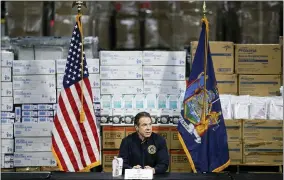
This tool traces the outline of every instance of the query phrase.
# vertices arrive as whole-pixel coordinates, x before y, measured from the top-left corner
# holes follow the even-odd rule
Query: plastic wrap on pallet
[[[2,36],[1,39],[1,49],[4,50],[10,49],[13,47],[11,45],[11,41],[9,37],[7,36]]]
[[[70,37],[30,37],[28,38],[12,38],[10,42],[14,48],[16,55],[17,59],[24,60],[31,60],[38,59],[36,60],[47,59],[52,56],[47,53],[42,54],[42,51],[49,52],[47,51],[52,51],[56,50],[58,52],[57,55],[52,55],[53,59],[55,59],[66,58],[68,54],[68,50],[70,43]],[[84,47],[86,55],[89,58],[93,58],[97,52],[98,41],[97,37],[85,37],[84,40]]]
[[[219,98],[220,96],[221,108],[222,108],[222,112],[224,119],[233,119],[233,115],[231,101],[231,95],[220,95]]]
[[[139,17],[137,16],[122,15],[118,15],[117,17],[116,15],[116,24],[115,22],[116,28],[116,49],[129,49],[140,48],[140,24]]]
[[[283,97],[281,96],[277,96],[273,97],[268,97],[269,102],[268,113],[268,119],[273,120],[283,120],[283,115],[284,111],[283,106]]]
[[[110,49],[110,32],[109,34],[110,18],[111,14],[107,11],[104,11],[99,14],[100,15],[93,17],[96,19],[93,19],[93,32],[92,34],[98,37],[99,43],[99,47],[103,49]]]
[[[264,97],[250,96],[250,100],[249,113],[249,119],[267,119],[268,105],[268,101],[267,97]]]
[[[280,27],[279,29],[280,8],[283,8],[282,2],[272,1],[263,2],[259,1],[242,1],[237,12],[238,12],[238,21],[240,25],[241,29],[240,41],[238,43],[279,43]]]
[[[73,1],[55,1],[54,6],[54,10],[56,14],[65,15],[76,15],[77,13],[77,7],[76,5],[73,9],[72,7]],[[89,1],[84,1],[86,4],[87,8],[83,5],[81,9],[81,13],[84,15],[89,15],[91,14],[94,7],[93,4],[95,2]]]
[[[7,3],[6,1],[7,13],[7,26],[8,32],[10,37],[25,36],[42,36],[43,32],[43,1],[39,2],[29,2],[25,1],[21,2],[8,1]]]
[[[74,15],[65,15],[55,14],[54,27],[53,25],[52,31],[52,35],[57,36],[69,36],[72,34],[74,26],[76,22],[76,14]],[[82,15],[81,19],[83,26],[83,35],[86,36],[91,36],[92,34],[92,17],[88,15]]]
[[[128,15],[132,15],[137,16],[139,14],[140,4],[138,1],[118,1],[114,3],[113,4],[115,9],[118,14]]]
[[[113,2],[109,1],[95,1],[94,3],[93,1],[94,10],[94,14],[96,15],[100,15],[102,13],[110,13],[113,9]]]
[[[191,41],[195,41],[198,40],[201,27],[201,19],[203,15],[202,10],[203,5],[203,1],[178,1],[174,4],[176,4],[176,13],[171,13],[170,15],[171,23],[170,27],[172,27],[172,46],[174,49],[181,50],[183,49],[185,45],[189,45]],[[209,23],[210,32],[209,33],[209,40],[213,41],[216,40],[217,15],[217,12],[221,5],[221,2],[206,2],[206,8],[208,13],[207,16]]]
[[[176,7],[175,4],[177,2],[171,1],[142,1],[140,4],[140,9],[142,9],[146,11],[147,13],[160,14],[166,13],[173,12],[177,9],[174,8]]]
[[[94,9],[92,25],[93,26],[92,33],[93,36],[97,36],[98,37],[99,45],[100,49],[110,49],[110,31],[109,31],[111,15],[113,10],[114,10],[113,2],[109,1],[97,1],[92,3],[94,3]]]
[[[145,25],[145,31],[144,29],[145,34],[145,38],[144,40],[145,44],[145,48],[161,48],[159,47],[166,48],[170,48],[171,44],[171,28],[169,28],[170,20],[170,18],[168,14],[164,13],[147,13],[147,11],[146,10]]]
[[[249,119],[249,111],[250,97],[249,95],[245,95],[243,96],[231,96],[231,102],[233,109],[234,119]]]

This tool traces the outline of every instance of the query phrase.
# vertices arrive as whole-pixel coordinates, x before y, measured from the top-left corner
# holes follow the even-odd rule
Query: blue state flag
[[[228,148],[226,128],[224,123],[216,80],[210,50],[208,38],[209,28],[207,18],[202,18],[202,28],[198,44],[192,66],[192,70],[189,78],[188,83],[184,97],[183,106],[181,113],[182,118],[179,120],[178,125],[179,139],[187,156],[194,173],[211,172],[219,172],[226,168],[230,163],[229,153]]]

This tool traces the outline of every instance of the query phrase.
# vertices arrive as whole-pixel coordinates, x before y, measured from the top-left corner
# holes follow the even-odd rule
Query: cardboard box
[[[35,123],[15,123],[14,126],[14,136],[17,137],[34,137],[39,135],[42,137],[50,137],[52,132],[51,132],[53,127],[53,123],[49,122],[47,123],[39,123],[41,124]]]
[[[142,79],[142,66],[135,66],[131,65],[133,66],[100,66],[100,79]]]
[[[56,166],[56,162],[52,153],[53,152],[15,152],[14,155],[14,166],[17,167],[22,167],[39,166]]]
[[[171,65],[185,66],[186,62],[186,52],[184,51],[143,51],[143,65],[158,65],[162,66]]]
[[[142,66],[142,51],[100,51],[100,63],[101,65],[112,66],[127,66],[129,65]]]
[[[90,82],[92,88],[95,88],[100,87],[101,82],[100,81],[100,75],[98,74],[89,74],[89,78]]]
[[[55,65],[55,60],[33,61],[35,60],[16,60],[18,61],[13,61],[13,75],[50,75],[55,74],[56,70]]]
[[[96,59],[89,59],[90,57],[86,59],[88,70],[89,74],[95,74],[99,73],[99,67],[100,67],[99,63],[99,59],[95,58]],[[66,64],[67,59],[57,59],[56,62],[56,73],[59,74],[64,74],[65,70]]]
[[[143,66],[143,79],[150,80],[185,80],[185,66]]]
[[[52,142],[51,141],[51,137],[44,138],[40,137],[32,137],[28,138],[24,137],[26,138],[15,138],[15,152],[30,152],[37,151],[35,152],[46,151],[51,151]]]
[[[123,138],[125,137],[125,127],[120,127],[108,126],[104,126],[103,129],[103,137],[102,135],[103,141],[103,149],[119,149]]]
[[[235,65],[236,73],[239,74],[281,74],[282,70],[281,65],[282,58],[281,57],[281,46],[278,44],[236,44],[235,47]]]
[[[144,93],[147,94],[175,94],[179,95],[180,94],[184,94],[186,89],[186,82],[184,81],[176,81],[158,80],[144,80]]]
[[[186,155],[183,150],[170,150],[170,172],[192,172],[192,170],[190,164]]]
[[[14,151],[14,139],[1,139],[1,153],[13,153]]]
[[[1,67],[1,74],[2,72],[1,77],[1,81],[4,82],[11,82],[12,80],[12,71],[11,67]]]
[[[12,89],[13,85],[12,82],[1,82],[1,86],[2,84],[1,89],[1,94],[2,98],[4,96],[12,97],[13,95],[13,87]]]
[[[117,81],[109,80],[101,80],[101,94],[143,94],[143,80],[115,80]]]
[[[56,90],[46,89],[42,89],[41,91],[35,90],[31,90],[27,89],[25,90],[14,90],[14,104],[19,104],[42,103],[51,104],[55,104],[57,99],[56,96]]]
[[[12,63],[14,59],[14,53],[12,52],[7,51],[3,50],[1,50],[1,66],[4,67],[12,67]]]
[[[233,74],[234,72],[234,49],[233,42],[225,42],[211,41],[209,42],[211,54],[215,72],[217,74]],[[198,44],[197,40],[190,43],[192,44],[191,45],[192,61],[194,60],[195,55]]]
[[[239,91],[239,95],[243,95],[260,96],[272,96],[279,95],[280,93],[281,79],[281,75],[239,75],[239,86],[238,84]]]
[[[283,137],[283,120],[243,120],[243,139],[245,140],[252,141],[281,141],[282,143]]]
[[[237,95],[238,93],[238,81],[237,74],[228,75],[224,74],[216,74],[215,77],[216,77],[217,85],[219,93],[220,94],[226,94]]]
[[[178,132],[177,127],[171,127],[170,130],[171,128],[170,132],[171,130],[170,143],[170,149],[183,149],[183,148],[178,138]]]
[[[242,146],[242,142],[240,141],[236,142],[228,142],[229,150],[229,155],[231,162],[230,164],[233,165],[237,165],[242,164],[242,154],[243,156],[242,150],[243,150]]]
[[[245,141],[243,145],[243,163],[246,164],[252,164],[271,165],[282,165],[283,163],[283,145],[282,141]]]
[[[1,138],[7,138],[12,139],[14,136],[13,128],[14,128],[13,124],[1,124]],[[1,114],[2,118],[3,118],[3,117]]]
[[[39,91],[43,89],[54,90],[56,87],[56,80],[55,75],[27,75],[23,76],[13,76],[13,89],[16,90],[28,89],[39,90]]]
[[[125,135],[126,137],[131,134],[136,132],[135,127],[125,127]]]
[[[170,139],[171,133],[170,129],[171,127],[154,126],[153,126],[152,129],[153,132],[158,134],[164,137],[166,141],[168,149],[170,148]]]
[[[231,141],[236,141],[238,142],[242,140],[242,121],[240,120],[226,120],[223,122],[225,122],[227,133],[228,141],[233,142]]]
[[[13,97],[1,97],[1,111],[13,111],[13,106],[14,108],[13,101]]]
[[[102,151],[103,160],[102,164],[103,172],[112,172],[112,161],[114,158],[114,156],[118,156],[119,154],[119,150],[106,150]]]

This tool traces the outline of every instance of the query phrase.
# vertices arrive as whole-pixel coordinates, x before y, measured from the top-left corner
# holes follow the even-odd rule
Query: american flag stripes
[[[73,31],[69,49],[69,52],[66,64],[64,77],[63,78],[63,86],[59,96],[57,112],[54,119],[54,125],[52,133],[52,150],[58,164],[59,168],[63,171],[73,172],[84,171],[94,167],[100,165],[100,144],[99,133],[97,130],[97,124],[93,106],[91,85],[89,79],[89,75],[85,55],[83,50],[82,33],[81,15],[77,15],[76,20],[76,24]],[[84,122],[80,122],[80,114],[81,110],[84,110],[83,117]],[[83,65],[82,62],[82,52],[83,54]],[[82,97],[83,92],[83,99]]]

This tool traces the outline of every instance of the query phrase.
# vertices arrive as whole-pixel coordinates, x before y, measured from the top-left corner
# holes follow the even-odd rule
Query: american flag
[[[77,16],[76,24],[73,31],[67,60],[63,80],[63,87],[59,95],[57,112],[54,119],[54,125],[52,133],[52,150],[59,167],[62,171],[75,172],[88,170],[96,166],[100,165],[100,142],[94,110],[93,106],[91,85],[89,80],[89,76],[83,45],[82,39],[80,15]],[[84,116],[84,121],[80,123],[80,115],[82,104],[83,104]],[[83,69],[81,65],[82,54],[83,52]],[[83,92],[83,99],[80,98]],[[81,103],[82,99],[84,103]],[[83,74],[83,80],[82,77],[82,72]]]

